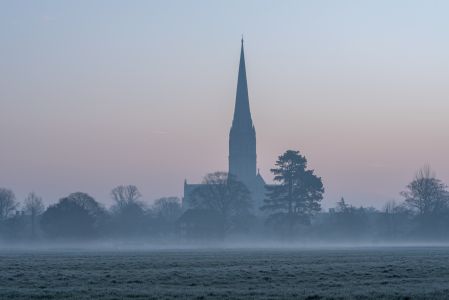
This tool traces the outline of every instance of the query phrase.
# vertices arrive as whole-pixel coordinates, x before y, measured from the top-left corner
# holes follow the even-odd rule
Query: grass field
[[[112,299],[193,298],[197,299],[248,298],[266,299],[279,298],[302,298],[309,299],[332,298],[392,298],[396,299],[411,298],[449,298],[449,248],[377,248],[285,250],[255,249],[202,250],[112,251],[54,251],[20,252],[0,251],[0,298],[25,299],[69,298],[80,299]]]

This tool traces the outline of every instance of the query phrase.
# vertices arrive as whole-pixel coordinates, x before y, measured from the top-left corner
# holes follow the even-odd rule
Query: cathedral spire
[[[250,111],[246,73],[243,39],[242,36],[241,44],[240,61],[239,66],[237,87],[234,114],[229,139],[229,172],[235,176],[250,187],[254,184],[256,176],[256,133],[253,124]]]
[[[253,125],[250,111],[248,91],[246,72],[245,60],[244,51],[244,42],[242,34],[241,45],[240,61],[239,66],[238,79],[236,96],[234,113],[232,126],[238,128],[252,128]]]

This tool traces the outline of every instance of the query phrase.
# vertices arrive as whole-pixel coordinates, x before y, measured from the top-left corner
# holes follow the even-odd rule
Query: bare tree
[[[105,213],[104,209],[99,202],[96,201],[93,197],[86,193],[80,192],[76,192],[72,193],[67,197],[66,198],[75,203],[79,206],[86,210],[92,215],[96,217],[100,217],[101,216]]]
[[[121,185],[114,188],[111,192],[111,196],[115,203],[111,209],[111,228],[116,235],[128,238],[132,236],[136,237],[146,234],[149,227],[146,206],[140,201],[141,195],[137,187],[133,185]]]
[[[168,221],[174,221],[181,216],[182,212],[181,202],[179,198],[177,197],[165,197],[156,200],[153,206],[153,210],[156,211],[154,212],[164,219]]]
[[[10,217],[11,215],[17,207],[18,205],[15,200],[15,196],[13,192],[11,190],[4,188],[0,188],[0,221],[3,221]]]
[[[383,213],[387,215],[391,215],[395,214],[398,209],[398,205],[395,200],[391,200],[385,203],[383,210]]]
[[[137,187],[133,185],[121,185],[116,187],[111,191],[112,200],[113,199],[114,200],[116,205],[119,210],[123,208],[129,204],[137,202],[141,195]]]
[[[409,184],[407,186],[405,191],[401,192],[401,194],[405,199],[405,201],[409,206],[417,211],[419,215],[427,215],[440,209],[445,207],[447,205],[448,197],[448,191],[446,190],[447,186],[439,179],[437,179],[435,175],[431,170],[429,166],[425,166],[418,171],[413,181]]]
[[[220,214],[224,222],[224,232],[228,231],[232,226],[231,221],[233,217],[245,214],[251,206],[251,200],[250,193],[247,187],[233,176],[225,172],[214,172],[206,175],[203,180],[203,184],[192,192],[192,203],[194,207],[199,208],[212,210]]]
[[[37,196],[34,192],[31,192],[26,198],[24,202],[25,207],[24,208],[26,214],[30,216],[31,220],[31,223],[32,237],[36,237],[37,218],[43,213],[45,208],[41,197]]]

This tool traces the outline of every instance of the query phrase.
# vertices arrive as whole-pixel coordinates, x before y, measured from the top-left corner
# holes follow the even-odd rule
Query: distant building
[[[229,136],[229,173],[234,175],[239,180],[244,183],[251,192],[254,212],[258,212],[265,196],[265,182],[257,168],[256,139],[256,132],[253,124],[250,110],[246,72],[244,52],[243,39],[242,40],[237,88],[234,113]],[[197,188],[201,188],[202,184],[189,184],[185,180],[184,187],[183,208],[189,208],[190,193]]]

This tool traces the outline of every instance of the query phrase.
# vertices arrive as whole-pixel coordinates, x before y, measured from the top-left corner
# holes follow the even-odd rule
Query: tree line
[[[279,156],[271,172],[275,183],[266,186],[266,196],[262,207],[256,207],[247,187],[230,173],[216,172],[205,175],[202,185],[192,191],[188,209],[183,207],[180,199],[176,197],[159,198],[150,205],[145,203],[137,187],[133,185],[116,186],[110,194],[114,204],[107,209],[87,193],[76,192],[62,198],[56,203],[46,207],[41,197],[31,192],[20,204],[11,190],[0,187],[0,239],[7,241],[82,240],[111,239],[173,240],[179,242],[191,240],[222,240],[226,238],[236,238],[281,239],[285,241],[360,242],[404,242],[417,240],[444,241],[449,239],[449,194],[446,184],[436,177],[429,166],[420,169],[408,185],[399,193],[401,201],[388,201],[381,210],[370,207],[355,207],[341,198],[334,207],[325,212],[321,207],[324,191],[323,180],[308,168],[307,159],[298,151],[289,150]]]
[[[182,213],[180,198],[174,197],[166,197],[158,199],[150,206],[146,205],[141,199],[141,195],[137,187],[133,185],[115,187],[111,192],[111,197],[114,203],[110,208],[106,208],[87,193],[75,192],[61,199],[56,203],[45,208],[42,198],[33,193],[28,194],[21,206],[16,200],[14,194],[10,189],[0,188],[0,238],[7,240],[31,241],[48,240],[89,240],[103,238],[141,238],[149,236],[155,237],[171,235],[174,231],[173,225]]]

